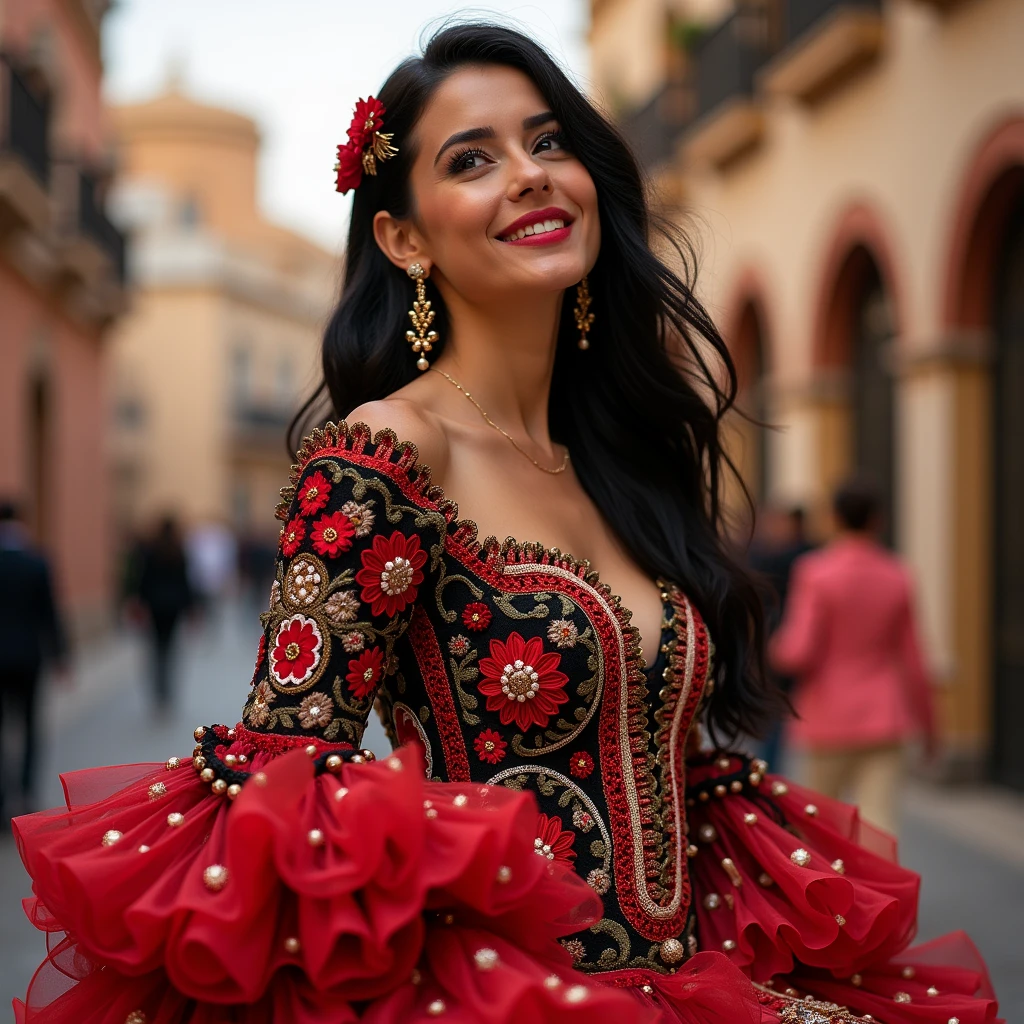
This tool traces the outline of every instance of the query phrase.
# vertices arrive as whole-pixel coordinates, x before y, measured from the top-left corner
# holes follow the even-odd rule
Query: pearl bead
[[[170,757],[165,764],[165,769],[169,771],[175,770],[180,766],[181,762],[178,757]]]
[[[300,951],[301,945],[299,939],[291,935],[284,940],[284,949],[290,954],[296,954]]]
[[[443,1000],[437,999],[429,1003],[426,1009],[427,1013],[432,1016],[440,1016],[446,1011],[446,1005]]]
[[[490,970],[497,966],[500,960],[498,952],[491,948],[485,947],[478,950],[474,953],[474,960],[476,967],[480,970]]]
[[[506,884],[512,880],[512,872],[511,868],[505,865],[501,865],[498,870],[496,877],[498,882],[502,884]]]
[[[324,833],[319,829],[311,829],[307,835],[307,839],[310,846],[315,847],[319,847],[323,845],[325,840]]]
[[[105,847],[109,847],[114,845],[121,840],[123,833],[117,830],[109,830],[102,836],[102,845]]]
[[[336,754],[331,754],[326,761],[326,767],[329,772],[335,773],[339,771],[344,763],[342,758]]]
[[[566,1001],[572,1003],[579,1003],[583,1001],[588,997],[589,993],[588,989],[582,985],[574,985],[567,989],[565,996]]]
[[[173,812],[168,814],[166,820],[168,826],[173,827],[180,827],[184,822],[184,815],[179,812]]]
[[[203,877],[204,885],[210,890],[214,892],[221,891],[228,882],[229,874],[228,869],[222,865],[215,864],[209,866],[204,870]]]

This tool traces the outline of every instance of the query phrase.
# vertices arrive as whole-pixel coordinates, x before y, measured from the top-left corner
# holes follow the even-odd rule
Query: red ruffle
[[[309,756],[299,750],[276,759],[230,803],[199,782],[188,761],[172,772],[155,765],[92,770],[67,777],[68,812],[47,812],[15,819],[14,830],[37,897],[26,908],[37,927],[68,934],[31,985],[25,1021],[123,1021],[131,1008],[144,1009],[149,1021],[205,1020],[203,1005],[233,1005],[233,1020],[346,1021],[340,1004],[400,993],[423,956],[426,941],[443,948],[438,928],[476,942],[476,928],[489,937],[485,944],[519,966],[516,983],[505,981],[509,1006],[545,999],[564,1017],[565,1007],[543,982],[553,971],[571,975],[569,958],[554,939],[584,928],[601,916],[600,899],[571,871],[532,853],[537,812],[532,796],[498,787],[429,783],[414,769],[418,751],[410,749],[380,763],[344,766],[341,776],[315,775]],[[629,1004],[628,995],[588,985],[590,1013]],[[213,864],[227,868],[228,882],[217,892],[204,883],[204,870]],[[51,983],[55,976],[78,981],[65,995]],[[122,833],[115,845],[103,846],[102,836],[112,828]],[[110,978],[123,986],[126,996],[111,999]],[[184,816],[180,826],[167,824],[173,811]]]
[[[777,994],[789,989],[895,1024],[944,1024],[954,1016],[964,1024],[996,1021],[997,1007],[984,964],[967,937],[959,933],[907,950],[915,932],[919,876],[897,864],[895,840],[861,820],[856,809],[777,777],[766,776],[751,796],[748,790],[696,801],[690,809],[690,840],[697,850],[690,863],[702,947],[722,951],[758,984],[768,983]],[[690,781],[706,791],[718,772],[710,760],[690,771]]]

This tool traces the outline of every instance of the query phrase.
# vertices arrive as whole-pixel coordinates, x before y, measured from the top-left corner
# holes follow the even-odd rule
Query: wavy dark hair
[[[381,208],[400,220],[415,215],[409,177],[414,158],[413,131],[433,93],[449,74],[467,65],[495,64],[519,69],[535,83],[561,125],[567,146],[589,171],[597,189],[602,245],[589,279],[596,315],[587,352],[577,349],[571,293],[563,303],[549,406],[551,438],[568,446],[579,480],[638,564],[651,576],[675,580],[698,606],[716,643],[715,687],[708,714],[714,736],[757,735],[779,699],[763,668],[763,606],[754,584],[729,549],[724,530],[723,474],[735,470],[723,449],[720,426],[738,391],[736,371],[724,342],[692,290],[696,272],[695,253],[677,227],[651,218],[643,174],[621,133],[584,97],[543,47],[509,27],[477,22],[445,25],[428,40],[421,56],[404,60],[376,94],[386,108],[386,131],[394,133],[399,155],[379,164],[377,176],[365,175],[355,191],[341,298],[326,327],[322,350],[323,382],[292,422],[290,445],[324,413],[343,418],[359,405],[389,395],[419,375],[404,338],[411,292],[408,276],[388,260],[374,241],[373,216]],[[655,254],[650,241],[656,232],[671,245],[683,268],[681,277]],[[442,297],[428,280],[427,287],[443,349],[448,317]]]

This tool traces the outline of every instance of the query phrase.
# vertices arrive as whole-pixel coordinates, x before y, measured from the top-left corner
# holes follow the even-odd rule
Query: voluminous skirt
[[[496,786],[425,782],[415,747],[375,763],[349,763],[320,775],[303,749],[273,757],[249,750],[250,781],[230,794],[217,795],[195,775],[191,760],[87,770],[63,777],[68,808],[19,817],[13,826],[35,895],[24,903],[31,921],[47,934],[49,953],[15,1010],[18,1024],[350,1024],[403,1024],[440,1019],[459,1022],[759,1024],[776,1021],[827,1024],[865,1019],[891,1024],[995,1022],[996,1008],[982,963],[963,935],[907,951],[916,909],[917,877],[895,865],[884,837],[861,826],[853,810],[767,776],[756,796],[700,799],[750,767],[745,758],[709,759],[692,772],[690,864],[703,949],[671,975],[641,970],[590,976],[577,972],[559,940],[601,919],[601,899],[569,868],[533,854],[537,811],[533,796]]]

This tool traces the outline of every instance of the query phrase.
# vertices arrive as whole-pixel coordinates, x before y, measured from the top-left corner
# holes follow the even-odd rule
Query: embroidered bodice
[[[646,672],[630,614],[587,564],[537,544],[478,539],[476,524],[458,518],[458,508],[431,481],[413,446],[382,430],[372,439],[364,423],[318,430],[305,441],[278,514],[283,523],[280,552],[251,692],[238,731],[260,748],[315,747],[320,765],[330,767],[332,753],[359,747],[367,717],[376,703],[393,744],[416,739],[423,748],[427,776],[443,781],[531,790],[541,806],[534,851],[540,856],[569,863],[604,899],[605,919],[565,943],[579,968],[590,972],[640,966],[668,972],[696,950],[688,868],[684,793],[686,738],[709,684],[710,643],[700,615],[678,587],[663,582],[664,623],[657,661]]]

